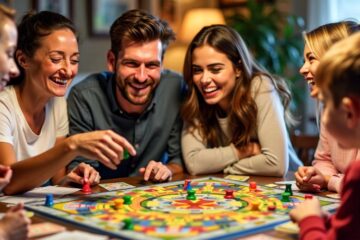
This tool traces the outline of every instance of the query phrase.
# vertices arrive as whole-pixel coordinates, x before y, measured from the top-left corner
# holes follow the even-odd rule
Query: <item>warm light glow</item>
[[[225,20],[223,14],[219,9],[213,8],[195,8],[197,9],[192,9],[190,10],[186,13],[181,26],[180,34],[179,39],[182,41],[187,43],[191,41],[196,34],[197,33],[205,26],[207,26],[213,24],[225,24]]]

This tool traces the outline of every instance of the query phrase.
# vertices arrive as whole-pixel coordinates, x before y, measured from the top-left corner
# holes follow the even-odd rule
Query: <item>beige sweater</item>
[[[214,148],[208,148],[204,140],[200,137],[199,132],[195,130],[194,133],[189,133],[185,124],[182,134],[182,150],[185,164],[189,173],[193,175],[214,173],[222,171],[227,174],[257,175],[270,176],[282,176],[287,173],[289,164],[289,151],[293,151],[288,136],[284,119],[284,110],[279,97],[270,80],[264,77],[261,79],[258,77],[253,80],[252,93],[258,108],[257,124],[258,124],[257,134],[253,137],[259,141],[261,148],[261,154],[239,160],[235,146],[231,144],[227,146]],[[218,118],[219,123],[225,137],[230,136],[231,129],[228,128],[228,118]],[[295,154],[292,154],[295,164],[294,169],[301,165]]]

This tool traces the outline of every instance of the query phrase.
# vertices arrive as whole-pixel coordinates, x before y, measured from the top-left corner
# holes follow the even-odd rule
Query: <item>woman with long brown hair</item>
[[[198,33],[188,47],[184,67],[184,77],[188,85],[188,94],[182,109],[182,116],[184,120],[184,128],[182,136],[182,145],[184,160],[190,174],[196,174],[213,173],[222,171],[229,174],[243,174],[273,176],[283,176],[287,172],[289,165],[295,170],[301,163],[294,152],[289,139],[284,118],[287,106],[290,100],[290,93],[284,81],[275,78],[256,63],[240,35],[230,27],[223,25],[213,25],[204,28]]]

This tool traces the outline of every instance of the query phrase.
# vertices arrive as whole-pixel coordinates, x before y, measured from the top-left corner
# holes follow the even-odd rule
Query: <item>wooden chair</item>
[[[312,161],[314,157],[315,151],[318,143],[319,137],[314,135],[313,135],[292,134],[290,137],[292,144],[296,151],[298,155],[298,156],[305,166],[310,166]]]

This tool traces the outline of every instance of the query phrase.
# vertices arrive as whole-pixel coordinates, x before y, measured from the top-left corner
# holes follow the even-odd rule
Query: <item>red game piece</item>
[[[266,208],[268,208],[268,211],[275,211],[276,209],[276,205],[270,205]]]
[[[312,199],[313,197],[313,195],[309,194],[305,194],[305,199]]]
[[[84,181],[82,189],[82,191],[84,194],[88,194],[92,193],[91,186],[90,188],[90,183],[88,181]]]
[[[235,190],[230,189],[226,189],[225,192],[224,198],[227,199],[234,199],[234,193],[233,195],[234,191]]]
[[[257,183],[252,181],[252,182],[249,183],[249,190],[252,191],[256,191],[257,187]]]

